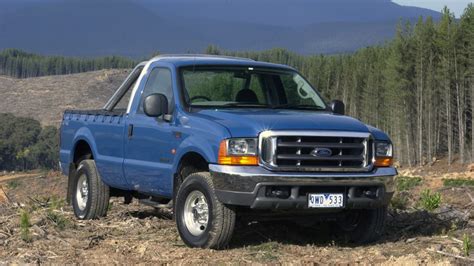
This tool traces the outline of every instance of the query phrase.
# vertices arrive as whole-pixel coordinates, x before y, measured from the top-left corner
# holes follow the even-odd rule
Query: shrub
[[[419,205],[424,209],[428,211],[432,211],[439,207],[441,203],[441,194],[438,192],[432,192],[428,189],[422,191],[420,198]]]
[[[406,191],[411,189],[421,184],[422,182],[422,178],[420,177],[399,176],[398,176],[395,181],[396,183],[397,191]]]
[[[11,114],[0,113],[0,169],[5,170],[26,170],[39,168],[52,169],[57,169],[57,164],[59,151],[58,142],[58,131],[55,127],[49,126],[42,128],[39,122],[31,118],[17,117]]]
[[[29,214],[27,211],[23,210],[21,213],[20,218],[20,231],[21,239],[26,242],[31,242],[30,227],[31,227]]]
[[[470,253],[471,247],[472,249],[472,244],[470,236],[471,235],[465,234],[463,236],[463,246],[464,256],[468,257]]]
[[[53,196],[50,200],[49,203],[49,207],[54,210],[58,210],[65,206],[66,204],[65,200],[57,196]]]
[[[17,180],[12,180],[7,183],[7,187],[10,189],[14,189],[20,186],[21,182]]]
[[[46,216],[50,221],[54,223],[57,228],[61,230],[64,230],[69,223],[69,222],[66,217],[59,213],[57,213],[51,210],[48,210],[46,214]]]
[[[468,179],[464,179],[460,178],[458,179],[444,179],[443,181],[443,185],[446,187],[455,187],[470,186],[474,186],[474,180]]]

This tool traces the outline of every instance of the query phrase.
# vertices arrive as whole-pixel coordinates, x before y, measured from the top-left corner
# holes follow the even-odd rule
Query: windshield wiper
[[[275,109],[302,109],[319,110],[325,110],[327,109],[320,106],[303,104],[296,104],[290,103],[288,104],[275,105],[270,108]]]

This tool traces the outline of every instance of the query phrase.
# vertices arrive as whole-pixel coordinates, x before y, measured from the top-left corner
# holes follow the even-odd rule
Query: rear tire
[[[234,209],[218,201],[214,189],[211,177],[208,172],[200,172],[191,174],[185,179],[179,188],[176,196],[175,209],[175,215],[178,231],[184,243],[190,247],[221,249],[226,247],[231,240],[235,225],[236,215]]]
[[[109,186],[103,183],[98,173],[96,165],[93,160],[84,160],[80,162],[72,183],[73,185],[70,196],[75,216],[79,219],[84,220],[95,219],[106,216],[109,202]]]
[[[375,209],[355,210],[349,211],[344,218],[337,222],[337,230],[342,233],[344,238],[351,243],[360,244],[368,244],[376,241],[380,239],[384,231],[387,214],[387,207],[386,206]]]

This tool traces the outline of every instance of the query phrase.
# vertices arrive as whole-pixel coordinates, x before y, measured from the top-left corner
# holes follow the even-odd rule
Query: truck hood
[[[320,112],[296,110],[253,109],[215,109],[211,110],[200,110],[197,115],[215,122],[227,128],[233,137],[256,137],[260,132],[268,130],[317,130],[340,131],[370,132],[376,139],[383,140],[389,140],[387,135],[381,131],[373,127],[369,126],[354,118],[335,114],[327,112]]]

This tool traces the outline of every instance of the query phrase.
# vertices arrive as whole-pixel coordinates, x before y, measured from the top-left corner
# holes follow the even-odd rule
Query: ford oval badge
[[[331,149],[327,148],[316,148],[310,153],[312,156],[319,157],[329,157],[333,154],[332,153]]]

